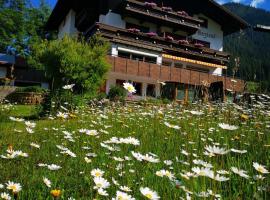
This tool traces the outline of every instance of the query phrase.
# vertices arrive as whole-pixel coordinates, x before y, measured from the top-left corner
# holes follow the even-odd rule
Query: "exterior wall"
[[[123,21],[121,15],[114,13],[110,11],[105,15],[100,15],[99,20],[100,23],[106,24],[112,26],[114,26],[120,28],[125,28],[126,24],[124,20]]]
[[[5,78],[7,74],[7,68],[5,67],[0,67],[0,78]]]
[[[72,10],[71,9],[65,18],[60,25],[58,31],[58,37],[59,39],[63,38],[65,34],[69,35],[73,35],[78,33],[78,32],[75,26],[75,15],[76,13]]]
[[[195,39],[201,40],[203,41],[210,42],[210,48],[215,50],[222,51],[223,51],[223,34],[222,27],[214,21],[211,19],[201,14],[198,15],[193,17],[202,17],[207,19],[208,21],[208,28],[201,27],[201,30],[197,31],[197,33],[192,36]]]

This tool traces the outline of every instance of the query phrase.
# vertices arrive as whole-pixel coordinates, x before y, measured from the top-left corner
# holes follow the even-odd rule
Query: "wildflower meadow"
[[[239,199],[270,199],[269,175],[270,165],[270,114],[268,104],[264,103],[259,103],[252,106],[241,106],[231,103],[211,104],[191,104],[187,106],[175,104],[124,104],[111,103],[107,105],[100,103],[76,109],[71,113],[63,108],[55,115],[51,115],[45,118],[31,119],[31,114],[35,109],[31,106],[22,106],[7,104],[1,104],[0,139],[0,194],[2,199],[114,199],[118,200],[141,199]]]

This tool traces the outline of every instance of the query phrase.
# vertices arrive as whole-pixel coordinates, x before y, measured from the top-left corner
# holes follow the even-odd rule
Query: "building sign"
[[[216,38],[216,34],[215,34],[204,32],[200,30],[198,30],[197,35],[201,36],[205,38],[209,38],[214,39]]]

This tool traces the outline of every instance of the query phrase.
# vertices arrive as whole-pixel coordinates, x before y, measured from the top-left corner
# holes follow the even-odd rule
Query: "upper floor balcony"
[[[136,16],[136,19],[143,21],[148,20],[146,21],[151,22],[155,24],[161,24],[165,26],[176,28],[187,33],[189,35],[191,35],[195,33],[200,27],[203,22],[202,20],[196,19],[190,16],[184,11],[173,11],[173,9],[169,7],[159,7],[153,3],[142,2],[137,0],[126,0],[124,4],[123,13],[124,17],[132,17]]]
[[[226,65],[229,61],[229,54],[224,52],[213,50],[209,48],[205,47],[201,44],[192,43],[192,41],[184,40],[175,40],[168,35],[166,37],[157,35],[156,33],[144,33],[139,30],[135,29],[124,29],[99,23],[97,23],[88,29],[85,33],[86,37],[88,37],[97,32],[101,34],[104,37],[110,40],[111,42],[126,45],[158,52],[161,54],[166,54],[193,59],[204,62],[207,62],[219,65],[223,65],[226,69]]]

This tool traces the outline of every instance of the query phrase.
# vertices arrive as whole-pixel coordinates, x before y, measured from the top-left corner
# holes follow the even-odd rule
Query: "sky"
[[[229,2],[234,2],[241,3],[247,5],[249,5],[253,7],[260,8],[270,11],[270,0],[216,0],[218,3],[223,4]],[[46,0],[49,5],[53,8],[55,4],[58,1],[56,0]],[[34,5],[38,5],[39,0],[30,0],[32,1]]]

